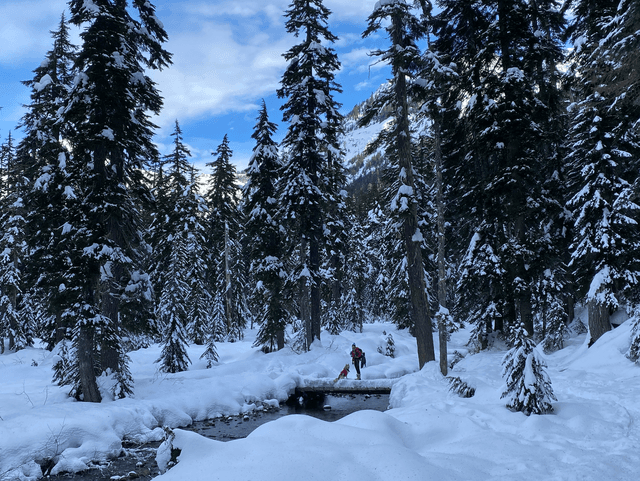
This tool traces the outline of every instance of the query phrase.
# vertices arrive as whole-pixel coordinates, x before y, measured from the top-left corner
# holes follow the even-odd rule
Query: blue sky
[[[285,31],[283,14],[291,0],[154,0],[158,15],[169,35],[169,40],[165,46],[173,55],[174,66],[161,72],[148,72],[157,83],[165,100],[163,113],[154,120],[159,126],[155,139],[164,154],[170,148],[171,134],[176,118],[180,122],[185,139],[193,154],[192,161],[206,172],[205,165],[226,133],[229,137],[238,169],[246,168],[253,146],[251,137],[261,98],[266,100],[271,120],[280,124],[278,139],[284,135],[287,126],[281,124],[280,100],[275,96],[285,65],[283,55],[297,40]],[[14,130],[24,112],[22,105],[29,101],[29,91],[19,81],[31,79],[33,69],[39,65],[52,44],[49,31],[57,28],[61,13],[66,10],[67,0],[1,0],[0,9],[0,92],[0,141],[4,141],[11,130],[18,139],[22,133]],[[346,114],[356,103],[367,98],[388,76],[388,72],[367,55],[371,49],[385,45],[387,40],[381,37],[362,40],[361,33],[366,29],[366,20],[377,0],[325,0],[324,4],[332,11],[329,28],[340,40],[333,45],[343,66],[336,79],[343,87],[344,93],[336,97]],[[78,32],[74,32],[74,43],[80,44]]]

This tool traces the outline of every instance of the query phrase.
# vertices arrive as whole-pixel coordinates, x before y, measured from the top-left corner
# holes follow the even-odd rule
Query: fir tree
[[[550,215],[549,204],[562,205],[542,187],[553,170],[549,164],[558,161],[558,130],[561,106],[555,67],[561,59],[560,35],[563,25],[562,16],[555,2],[493,1],[481,3],[464,0],[440,1],[445,8],[439,16],[438,38],[435,43],[438,53],[457,65],[460,80],[444,98],[446,111],[443,120],[443,151],[450,192],[450,212],[464,213],[454,220],[462,238],[471,239],[463,256],[458,287],[460,303],[457,307],[463,319],[474,320],[479,346],[486,346],[490,331],[506,331],[523,320],[529,332],[533,332],[532,298],[535,282],[549,266],[544,261],[555,239],[542,231]]]
[[[207,282],[208,259],[207,242],[205,236],[206,229],[204,223],[206,211],[206,202],[198,193],[196,168],[192,168],[190,184],[184,193],[185,201],[185,212],[188,213],[187,221],[185,226],[189,233],[187,241],[187,276],[189,287],[187,298],[187,306],[188,320],[187,329],[191,340],[198,345],[204,343],[209,335],[212,295]]]
[[[188,341],[186,311],[185,307],[188,288],[185,269],[187,259],[186,244],[186,236],[184,231],[178,231],[171,238],[171,259],[167,273],[167,280],[164,285],[157,307],[157,315],[162,330],[163,346],[160,358],[156,362],[160,363],[160,371],[171,373],[187,371],[190,361],[187,351]]]
[[[441,373],[446,376],[448,371],[447,348],[448,332],[447,327],[453,322],[449,313],[447,299],[447,280],[446,275],[447,267],[445,237],[445,211],[442,144],[443,104],[443,98],[458,78],[453,65],[445,65],[437,51],[435,51],[433,43],[429,42],[427,48],[422,56],[422,60],[415,84],[418,91],[417,95],[420,103],[420,116],[426,118],[431,124],[431,132],[433,139],[433,153],[435,176],[434,186],[436,195],[437,253],[437,267],[438,271],[437,282],[438,301],[439,307],[436,316],[438,326],[440,362]],[[423,3],[423,18],[431,33],[433,29],[433,20],[431,12],[431,4]]]
[[[632,318],[633,326],[632,324],[631,342],[627,357],[633,362],[640,365],[640,315],[636,312]]]
[[[142,173],[148,160],[158,156],[152,137],[154,127],[149,116],[160,111],[162,100],[153,82],[144,72],[145,68],[160,69],[170,64],[170,55],[161,47],[168,37],[155,14],[155,8],[149,1],[133,0],[134,12],[130,12],[126,2],[70,0],[71,23],[84,28],[81,34],[83,44],[75,63],[77,74],[63,114],[63,120],[69,127],[68,140],[72,148],[72,157],[68,164],[70,192],[67,196],[68,222],[67,238],[73,249],[66,275],[68,283],[65,287],[73,301],[62,315],[67,319],[75,319],[74,341],[78,358],[78,376],[74,391],[85,401],[99,402],[101,398],[96,382],[96,372],[122,370],[125,363],[120,347],[123,330],[140,319],[149,320],[150,314],[137,312],[135,317],[119,316],[121,305],[139,303],[146,308],[151,298],[147,275],[140,271],[143,241],[140,234],[138,204],[149,197]],[[120,393],[129,390],[123,386]]]
[[[626,24],[638,12],[636,2],[605,1],[599,2],[575,1],[576,16],[571,26],[572,38],[576,47],[572,57],[578,84],[574,87],[579,100],[571,106],[573,143],[570,156],[571,178],[575,193],[568,204],[577,222],[571,250],[571,266],[578,285],[578,294],[583,297],[588,305],[591,342],[595,342],[603,333],[610,329],[609,315],[636,289],[639,273],[638,254],[640,246],[638,227],[639,206],[636,199],[640,150],[637,122],[640,117],[640,106],[628,95],[640,83],[638,73],[629,72],[622,65],[632,61],[636,53],[628,48],[638,44],[637,23]]]
[[[246,221],[244,229],[245,243],[249,245],[250,272],[256,283],[252,297],[258,314],[257,318],[260,328],[254,344],[268,351],[283,349],[285,338],[284,333],[287,317],[283,292],[285,267],[283,261],[283,238],[279,216],[277,200],[279,196],[279,170],[281,166],[276,142],[272,138],[276,131],[276,125],[269,120],[264,100],[252,136],[256,143],[247,171],[248,179],[243,189],[243,201],[242,205]]]
[[[69,259],[68,244],[62,241],[62,229],[66,222],[64,213],[69,184],[66,169],[68,153],[62,140],[67,138],[67,126],[59,119],[59,112],[65,102],[73,80],[73,66],[76,55],[76,47],[70,43],[69,27],[63,14],[58,29],[51,32],[53,39],[53,47],[46,55],[44,62],[34,70],[34,78],[22,83],[31,89],[30,102],[26,107],[27,112],[20,122],[25,135],[18,146],[17,155],[31,187],[25,194],[27,233],[26,240],[29,250],[29,256],[24,269],[25,279],[31,288],[25,293],[32,299],[40,298],[39,305],[34,305],[49,321],[42,328],[40,335],[47,343],[50,349],[63,339],[70,339],[70,326],[62,324],[62,309],[67,300],[64,285],[65,259]]]
[[[385,132],[378,142],[386,146],[387,154],[392,161],[397,180],[395,184],[398,188],[391,202],[391,209],[393,217],[400,227],[408,284],[409,314],[418,346],[418,356],[420,368],[426,363],[435,359],[429,304],[426,293],[425,272],[422,250],[424,238],[420,229],[418,213],[419,195],[413,160],[409,114],[409,93],[407,85],[407,78],[419,63],[419,50],[416,44],[426,33],[424,24],[414,15],[410,6],[402,0],[387,2],[379,2],[368,19],[368,26],[362,37],[367,37],[385,28],[391,44],[387,50],[376,50],[372,54],[390,63],[393,76],[390,86],[385,95],[381,95],[363,117],[361,124],[366,125],[385,105],[393,106],[393,123],[387,134]],[[383,27],[384,22],[388,22],[387,26]]]
[[[542,343],[545,353],[550,353],[558,350],[564,348],[564,341],[568,334],[568,316],[565,309],[562,297],[557,294],[561,293],[564,286],[556,280],[551,270],[548,270],[546,274],[538,281],[535,291],[535,299],[534,308],[536,313],[537,320],[540,327],[538,330],[544,338]]]
[[[287,227],[293,258],[289,281],[297,286],[300,317],[304,322],[304,346],[307,350],[313,341],[320,338],[322,313],[321,306],[321,293],[323,278],[321,271],[323,246],[326,241],[325,226],[337,218],[339,200],[335,189],[340,183],[341,156],[338,144],[342,118],[339,112],[340,105],[333,98],[334,92],[341,92],[341,88],[335,81],[335,73],[340,67],[336,52],[328,45],[338,40],[327,28],[330,13],[321,0],[293,0],[285,14],[287,31],[302,39],[283,55],[288,64],[281,81],[278,97],[287,99],[283,106],[283,121],[290,124],[282,144],[285,157],[282,172],[282,193],[279,199],[282,210],[283,221]]]
[[[207,228],[207,237],[209,241],[209,279],[212,295],[222,292],[225,304],[226,333],[230,341],[242,339],[245,326],[247,312],[244,291],[244,272],[242,268],[242,252],[240,240],[242,220],[239,208],[239,193],[236,170],[230,160],[233,153],[229,145],[228,135],[225,135],[222,142],[213,154],[215,160],[206,164],[213,170],[205,197],[208,209]]]
[[[551,382],[545,370],[546,366],[544,362],[539,356],[532,340],[521,323],[514,331],[513,336],[515,340],[513,348],[507,354],[502,361],[503,369],[502,375],[506,383],[506,390],[502,393],[502,398],[507,398],[507,406],[510,410],[522,412],[527,415],[534,414],[546,414],[554,412],[551,401],[557,401],[552,389]]]
[[[382,354],[389,357],[394,358],[396,350],[395,343],[392,333],[387,333],[383,331],[384,340],[382,345],[378,346],[377,351]]]
[[[209,339],[208,344],[212,342],[219,342],[224,341],[227,330],[227,326],[228,324],[226,316],[226,311],[224,295],[222,291],[217,291],[213,299],[211,319],[211,325],[208,332]]]
[[[155,271],[156,284],[160,293],[157,315],[163,334],[164,348],[161,369],[167,372],[177,372],[187,369],[189,362],[186,351],[189,340],[201,344],[205,343],[209,321],[209,302],[211,298],[206,286],[206,255],[204,235],[204,228],[201,222],[205,211],[204,200],[197,194],[196,177],[193,167],[188,162],[190,152],[183,142],[182,131],[177,120],[173,134],[174,146],[173,152],[165,157],[163,177],[156,187],[159,200],[155,226],[157,243],[156,247],[157,257]]]
[[[4,351],[4,337],[8,337],[10,350],[20,350],[32,344],[32,338],[34,334],[34,327],[27,322],[30,316],[21,314],[24,284],[23,277],[23,263],[27,255],[25,236],[24,204],[23,197],[26,181],[17,163],[15,148],[10,132],[7,141],[0,146],[0,163],[3,167],[3,178],[0,182],[2,187],[2,195],[0,202],[0,267],[0,350]]]

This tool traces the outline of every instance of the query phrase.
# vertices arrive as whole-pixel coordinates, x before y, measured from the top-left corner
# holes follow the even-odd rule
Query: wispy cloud
[[[11,66],[19,65],[30,59],[41,59],[47,51],[51,49],[52,42],[49,32],[57,27],[61,15],[65,10],[68,3],[64,0],[22,0],[12,1],[3,0],[0,4],[0,17],[2,23],[0,29],[0,64]]]

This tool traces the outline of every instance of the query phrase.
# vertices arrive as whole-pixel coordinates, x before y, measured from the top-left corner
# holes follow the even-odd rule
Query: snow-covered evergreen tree
[[[35,69],[33,78],[22,83],[31,89],[30,102],[26,107],[27,111],[20,123],[25,135],[18,145],[17,155],[24,174],[30,183],[30,188],[25,194],[25,218],[28,228],[26,239],[30,254],[24,265],[24,274],[29,288],[25,294],[34,301],[40,299],[34,306],[49,322],[42,326],[39,335],[51,348],[63,339],[71,339],[70,326],[62,323],[62,308],[67,301],[65,289],[59,288],[64,285],[65,260],[69,258],[68,251],[69,245],[62,241],[62,227],[65,223],[65,189],[68,185],[66,174],[67,151],[62,140],[67,137],[66,126],[59,118],[59,113],[72,86],[76,47],[71,44],[68,23],[62,14],[58,29],[51,32],[53,39],[53,47],[46,55],[44,61]]]
[[[169,240],[172,246],[170,250],[171,258],[167,275],[167,280],[164,285],[156,310],[159,323],[161,328],[163,348],[160,357],[156,362],[160,363],[160,370],[164,372],[173,373],[185,371],[189,368],[190,361],[187,351],[188,343],[186,301],[188,293],[188,281],[185,268],[187,260],[187,233],[182,230],[175,233]]]
[[[242,340],[248,312],[244,290],[245,287],[241,240],[241,227],[243,223],[239,206],[239,190],[236,169],[231,160],[233,153],[229,145],[229,136],[225,135],[222,142],[212,154],[216,159],[206,165],[212,169],[212,173],[205,196],[208,212],[206,223],[206,234],[209,244],[209,280],[213,297],[219,292],[223,294],[225,305],[226,333],[229,341]]]
[[[410,5],[403,0],[378,2],[368,20],[368,26],[362,36],[367,37],[382,29],[386,30],[390,43],[388,49],[374,51],[373,55],[390,63],[393,76],[389,87],[370,107],[360,122],[364,126],[385,107],[390,106],[394,112],[392,126],[382,134],[378,142],[386,147],[387,155],[393,163],[396,189],[390,205],[392,216],[401,233],[403,255],[406,259],[404,266],[408,282],[409,314],[417,341],[419,366],[435,359],[433,339],[422,249],[424,238],[420,228],[418,212],[419,199],[417,171],[414,167],[409,119],[409,94],[407,82],[420,62],[420,55],[417,43],[426,33],[424,24],[415,15]],[[397,278],[402,279],[402,272]]]
[[[23,273],[23,263],[27,256],[27,248],[25,240],[24,197],[27,181],[17,163],[15,146],[10,132],[7,141],[0,146],[0,164],[3,168],[0,184],[0,342],[0,350],[4,352],[4,339],[8,337],[10,350],[19,350],[31,345],[35,327],[28,322],[31,316],[19,313],[23,309],[22,298],[24,288]]]
[[[284,165],[282,171],[282,193],[279,199],[283,220],[286,225],[293,253],[290,280],[297,288],[299,316],[304,322],[306,349],[316,339],[320,339],[321,323],[321,290],[324,279],[321,271],[323,250],[326,241],[325,228],[328,222],[337,220],[339,198],[336,189],[340,182],[341,156],[338,142],[342,116],[339,111],[340,106],[332,97],[342,89],[335,81],[335,75],[340,66],[336,53],[329,45],[337,40],[327,27],[330,12],[320,0],[293,0],[285,14],[287,31],[302,39],[283,55],[288,65],[283,75],[277,97],[286,99],[283,107],[283,121],[290,124],[281,145],[284,152]]]
[[[576,14],[571,25],[572,39],[575,45],[569,74],[576,82],[574,89],[578,100],[569,108],[572,114],[571,147],[569,158],[574,195],[568,203],[576,222],[571,250],[571,265],[578,287],[578,293],[588,304],[591,342],[595,342],[603,333],[611,329],[609,314],[620,307],[620,301],[637,290],[640,267],[640,232],[638,228],[640,217],[640,205],[637,201],[637,186],[640,163],[640,135],[638,129],[640,106],[629,93],[638,88],[640,77],[637,71],[628,70],[627,62],[637,62],[636,53],[639,42],[637,2],[610,0],[599,2],[576,0],[574,4]]]
[[[283,349],[285,340],[284,333],[287,317],[283,290],[286,270],[282,257],[284,252],[284,238],[281,228],[278,208],[279,186],[278,182],[281,165],[277,145],[273,139],[277,126],[269,120],[264,100],[252,136],[256,143],[247,171],[248,179],[243,189],[243,199],[242,206],[246,220],[244,228],[244,243],[248,245],[250,274],[255,281],[252,297],[260,328],[254,345],[269,351]]]
[[[629,350],[627,356],[630,360],[640,365],[640,315],[636,315],[633,319],[632,331],[631,342]]]
[[[547,414],[553,412],[552,401],[557,401],[552,388],[550,379],[546,371],[546,365],[537,352],[534,342],[527,333],[523,323],[513,329],[514,345],[505,356],[502,362],[503,368],[502,375],[506,383],[506,388],[501,397],[507,399],[507,406],[510,410],[522,412],[527,415],[534,414]]]
[[[548,164],[558,161],[559,135],[558,121],[562,109],[556,66],[562,59],[560,36],[563,26],[563,18],[557,2],[500,1],[474,2],[466,0],[442,0],[435,45],[439,54],[458,67],[459,80],[444,98],[446,110],[443,119],[443,152],[449,192],[449,212],[458,213],[452,220],[460,238],[469,240],[466,249],[460,245],[462,263],[458,285],[459,299],[458,311],[463,319],[473,320],[479,346],[485,346],[492,330],[506,332],[523,319],[528,331],[533,332],[532,296],[535,282],[549,266],[544,262],[555,238],[541,231],[552,212],[547,209],[550,203],[560,204],[542,187],[553,171]]]
[[[70,0],[71,22],[82,28],[82,46],[75,63],[76,75],[62,117],[69,130],[67,137],[72,155],[66,166],[70,176],[66,183],[67,207],[66,240],[73,249],[65,275],[65,288],[71,301],[62,316],[75,323],[74,334],[79,376],[74,390],[79,398],[93,403],[101,400],[96,381],[96,372],[121,370],[126,361],[120,347],[124,329],[141,320],[146,321],[152,316],[130,309],[121,309],[121,305],[148,307],[151,291],[147,275],[141,271],[142,245],[138,203],[149,196],[143,174],[146,162],[159,156],[152,137],[154,127],[149,114],[160,112],[162,99],[154,83],[145,73],[145,69],[160,69],[170,64],[170,54],[161,47],[168,37],[155,12],[155,7],[148,1],[134,0],[131,11],[126,2]]]
[[[185,201],[185,211],[188,215],[185,227],[189,233],[187,241],[187,276],[189,287],[187,299],[187,308],[188,320],[187,329],[191,340],[198,345],[205,342],[208,336],[210,323],[212,295],[207,280],[208,266],[207,262],[208,256],[205,225],[206,201],[199,195],[197,183],[198,182],[196,170],[192,168],[190,176],[190,185],[184,193]]]
[[[204,201],[197,192],[197,181],[194,169],[189,163],[190,152],[183,142],[182,130],[177,120],[173,131],[174,143],[173,151],[165,157],[156,183],[157,203],[156,219],[153,225],[154,231],[156,257],[154,273],[155,284],[159,293],[159,302],[156,309],[156,314],[163,336],[164,348],[161,369],[167,372],[177,372],[188,368],[189,361],[185,356],[189,340],[198,344],[205,344],[210,324],[210,295],[206,281],[206,248],[202,221],[205,210]]]
[[[536,313],[536,323],[538,331],[543,337],[542,345],[545,352],[548,353],[556,351],[564,347],[564,341],[568,335],[568,317],[563,300],[563,292],[564,285],[556,280],[551,270],[548,270],[546,274],[537,283],[534,294],[534,309]]]
[[[382,344],[378,346],[377,351],[382,354],[389,357],[394,358],[396,349],[394,339],[392,333],[387,333],[383,331],[384,339]]]

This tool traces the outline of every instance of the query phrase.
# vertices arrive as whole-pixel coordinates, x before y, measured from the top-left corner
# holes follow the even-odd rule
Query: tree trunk
[[[284,329],[279,329],[277,332],[276,336],[277,348],[278,350],[282,350],[285,346],[285,333]]]
[[[116,372],[120,369],[119,364],[119,352],[113,345],[106,340],[101,343],[100,358],[100,370],[104,372],[109,368],[112,372]],[[119,308],[119,301],[111,292],[103,293],[103,302],[102,311],[104,315],[110,319],[111,327],[115,332],[119,332],[119,316],[118,312]]]
[[[299,282],[299,307],[300,317],[304,324],[305,334],[305,349],[308,350],[313,340],[313,336],[311,320],[311,316],[310,295],[308,282],[310,280],[306,277],[300,277]],[[307,240],[302,237],[300,245],[300,261],[301,265],[307,267]]]
[[[318,240],[315,236],[310,242],[310,266],[312,274],[312,283],[310,287],[311,321],[312,334],[311,341],[316,339],[320,340],[321,328],[321,297],[320,280],[318,274],[320,270],[320,249]]]
[[[590,338],[589,346],[596,342],[602,335],[611,330],[609,307],[593,300],[588,303],[588,319]]]
[[[438,274],[438,300],[440,308],[437,316],[438,320],[439,342],[439,353],[440,369],[443,376],[448,374],[447,338],[448,334],[447,329],[447,322],[448,315],[446,295],[445,240],[444,213],[444,205],[442,163],[440,122],[437,113],[433,120],[434,144],[434,152],[436,168],[436,186],[437,190],[436,194],[437,214],[438,246],[437,252]]]
[[[225,220],[224,258],[225,280],[225,304],[227,327],[227,331],[230,332],[232,327],[234,317],[232,317],[231,281],[230,259],[229,244],[229,229],[228,224]]]
[[[435,360],[435,355],[430,312],[426,294],[425,275],[420,242],[418,238],[419,229],[416,203],[414,199],[410,204],[408,213],[404,213],[403,228],[403,238],[407,256],[409,285],[411,305],[410,312],[415,332],[420,370],[427,362]],[[415,184],[413,174],[411,143],[411,135],[408,116],[408,99],[405,72],[394,72],[396,82],[395,86],[396,108],[398,108],[396,133],[397,151],[400,169],[404,172],[405,176],[401,181],[412,190],[415,196]],[[391,20],[395,23],[393,44],[399,48],[404,46],[402,18],[396,16]]]
[[[83,397],[83,401],[101,403],[101,396],[97,384],[95,373],[94,344],[94,335],[93,328],[84,326],[79,329],[77,341],[77,351],[79,378],[80,389]]]

